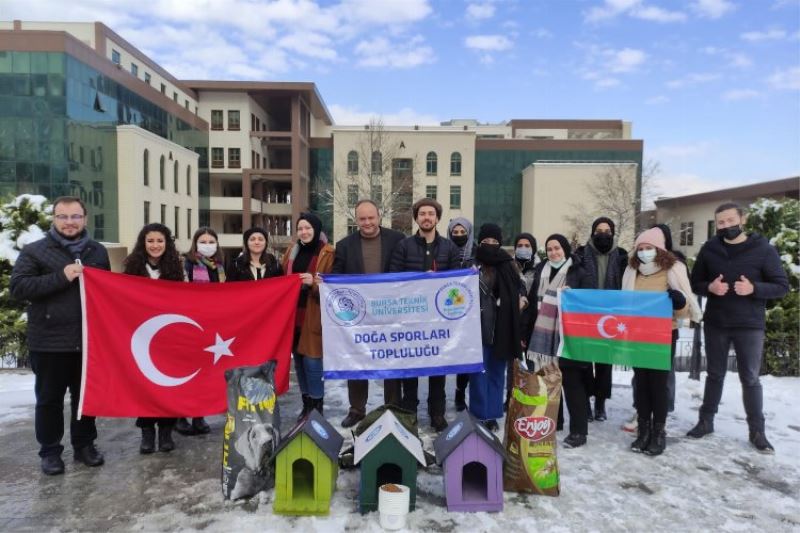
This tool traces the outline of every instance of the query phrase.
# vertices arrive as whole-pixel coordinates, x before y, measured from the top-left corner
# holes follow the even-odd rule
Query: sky
[[[72,0],[2,0],[0,20],[102,21],[179,78],[315,82],[337,124],[362,124],[379,115],[387,125],[435,124],[454,118],[473,118],[487,124],[514,119],[618,119],[633,122],[633,138],[644,140],[645,159],[659,164],[655,185],[657,195],[672,196],[800,175],[800,0],[192,0]]]

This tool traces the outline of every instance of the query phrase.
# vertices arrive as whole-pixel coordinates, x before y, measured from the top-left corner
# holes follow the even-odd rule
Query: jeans
[[[757,432],[764,432],[763,399],[759,377],[765,334],[764,330],[756,329],[721,328],[705,323],[704,330],[706,350],[707,370],[703,403],[700,409],[700,417],[711,421],[717,412],[722,393],[727,364],[729,348],[733,345],[736,356],[738,373],[742,388],[743,402],[750,431]]]
[[[317,358],[305,356],[301,354],[295,353],[294,356],[295,369],[300,390],[302,394],[307,395],[313,399],[321,399],[324,395],[324,386],[322,378],[323,374],[323,365],[322,358]]]
[[[484,372],[470,374],[469,381],[469,411],[480,420],[494,420],[503,417],[503,404],[505,397],[505,373],[508,361],[493,356],[493,347],[483,345],[483,352]]]
[[[69,389],[71,403],[70,440],[74,449],[79,449],[92,444],[97,437],[95,418],[83,415],[79,421],[77,415],[79,405],[82,368],[82,354],[74,352],[46,352],[30,351],[31,366],[35,374],[35,393],[36,397],[35,418],[35,428],[36,438],[40,446],[39,456],[61,455],[63,448],[61,443],[64,433],[64,396]]]

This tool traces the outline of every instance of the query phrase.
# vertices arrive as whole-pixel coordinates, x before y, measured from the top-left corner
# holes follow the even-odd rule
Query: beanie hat
[[[440,203],[433,199],[429,198],[422,198],[414,203],[412,206],[412,213],[414,220],[416,220],[419,209],[425,206],[432,207],[436,210],[437,219],[441,219],[442,213],[442,207]]]
[[[612,235],[615,235],[615,224],[610,218],[604,217],[599,217],[592,222],[591,229],[591,233],[593,236],[595,232],[598,225],[602,223],[609,224]]]
[[[493,238],[499,242],[502,246],[502,230],[497,224],[491,223],[484,223],[481,227],[479,231],[478,240],[479,245],[485,238]]]
[[[553,234],[548,237],[545,241],[545,248],[548,242],[554,240],[558,241],[564,251],[564,255],[565,259],[569,259],[572,254],[571,246],[569,242],[566,237],[560,234]]]
[[[269,241],[267,232],[264,228],[260,227],[252,227],[248,229],[243,233],[243,240],[244,248],[247,249],[247,243],[250,237],[255,233],[259,233],[263,235],[265,240]]]
[[[648,244],[662,250],[666,250],[665,245],[665,240],[664,235],[661,229],[655,227],[644,231],[635,239],[635,247],[637,247],[641,244]]]

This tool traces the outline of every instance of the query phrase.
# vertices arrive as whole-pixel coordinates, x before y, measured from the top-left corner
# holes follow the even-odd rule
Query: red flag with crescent
[[[295,314],[300,287],[300,276],[286,276],[250,282],[200,284],[158,280],[85,268],[81,277],[83,325],[83,370],[80,413],[92,416],[121,417],[195,417],[223,413],[226,409],[226,385],[224,371],[229,368],[257,365],[269,360],[276,360],[276,389],[279,395],[287,390]]]

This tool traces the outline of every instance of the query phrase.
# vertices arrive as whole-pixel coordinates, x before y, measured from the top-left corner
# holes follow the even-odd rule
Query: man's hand
[[[70,264],[66,265],[63,271],[65,275],[69,282],[71,282],[78,278],[82,272],[83,266],[79,264],[75,263]]]
[[[735,282],[734,286],[734,290],[737,295],[741,296],[745,296],[753,294],[754,290],[754,286],[744,275],[740,275],[740,279]]]
[[[313,282],[313,275],[310,273],[301,273],[299,274],[302,284],[310,286]]]
[[[729,284],[723,281],[723,276],[721,273],[717,278],[710,283],[708,287],[708,291],[718,296],[722,296],[726,294],[730,289]]]

